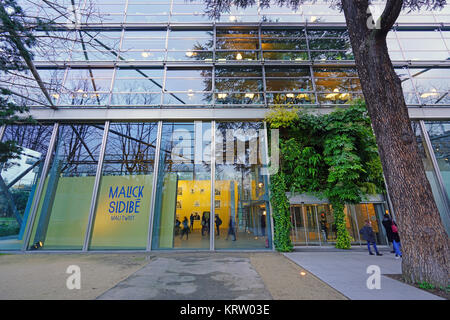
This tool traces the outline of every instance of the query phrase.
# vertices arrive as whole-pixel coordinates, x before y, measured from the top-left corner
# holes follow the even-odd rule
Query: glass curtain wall
[[[43,167],[53,129],[53,125],[14,125],[6,127],[2,140],[4,142],[14,140],[21,149],[18,157],[8,160],[0,169],[1,174],[0,179],[0,250],[20,250],[22,247],[27,227],[28,229],[29,216],[38,183],[41,177]]]
[[[160,156],[155,203],[155,215],[153,219],[152,249],[209,249],[211,233],[215,231],[210,229],[212,216],[211,207],[211,122],[194,121],[196,122],[180,123],[164,122],[162,129]]]
[[[91,125],[65,124],[59,126],[56,144],[39,203],[29,244],[29,250],[40,249],[52,250],[56,249],[73,250],[80,250],[83,246],[90,211],[90,207],[103,132],[103,125]]]
[[[267,162],[265,158],[266,156],[264,131],[263,122],[217,122],[215,136],[215,162],[215,214],[222,222],[216,233],[221,233],[215,239],[215,249],[262,249],[271,247],[271,226],[269,217],[268,178],[264,166]]]
[[[305,246],[321,246],[334,245],[337,237],[336,229],[331,204],[304,204],[300,205],[291,205],[291,218],[292,224],[291,239],[294,245]],[[346,205],[344,210],[345,216],[346,227],[352,239],[352,245],[363,245],[366,243],[360,238],[359,231],[364,225],[365,220],[372,220],[372,226],[376,235],[377,244],[386,245],[386,234],[381,223],[384,212],[384,207],[382,203],[366,203],[368,204]]]
[[[156,122],[147,123],[110,123],[104,158],[92,232],[89,249],[94,250],[146,249],[147,245],[152,191],[155,154],[157,139],[157,130],[158,126]]]

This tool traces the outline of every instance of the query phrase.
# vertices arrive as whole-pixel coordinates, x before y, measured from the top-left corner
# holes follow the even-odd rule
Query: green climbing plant
[[[286,185],[284,173],[280,172],[271,177],[271,182],[270,186],[271,192],[271,198],[272,212],[274,224],[274,244],[276,249],[281,252],[288,252],[292,250],[293,246],[290,239],[291,224],[290,217],[290,208],[288,199],[286,195]]]
[[[309,193],[329,200],[332,206],[335,220],[337,234],[336,247],[343,249],[350,249],[352,240],[347,230],[344,209],[346,204],[353,204],[361,202],[365,195],[384,191],[383,174],[375,140],[365,105],[363,101],[355,101],[349,108],[337,110],[329,114],[319,115],[304,113],[294,109],[283,110],[279,107],[268,113],[266,120],[270,127],[280,129],[280,172],[271,177],[272,204],[274,208],[275,244],[277,250],[284,251],[293,247],[290,243],[290,222],[289,201],[285,192]]]

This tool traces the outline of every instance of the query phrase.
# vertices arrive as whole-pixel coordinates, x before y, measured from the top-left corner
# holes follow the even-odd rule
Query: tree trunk
[[[368,28],[367,0],[342,0],[342,6],[344,11],[358,71],[364,95],[376,138],[387,185],[396,216],[401,240],[403,253],[402,268],[403,275],[406,280],[413,283],[424,282],[446,287],[449,279],[449,239],[444,228],[426,175],[412,128],[403,94],[400,80],[395,71],[389,56],[386,41],[386,34]]]

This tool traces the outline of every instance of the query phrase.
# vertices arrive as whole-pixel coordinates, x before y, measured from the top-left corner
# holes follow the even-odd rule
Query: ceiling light
[[[237,17],[235,16],[229,16],[229,20],[232,22],[235,22],[237,19]]]
[[[192,57],[194,54],[195,53],[191,51],[187,51],[186,54],[187,57]]]
[[[350,98],[350,94],[348,93],[344,93],[342,94],[338,97],[342,100],[348,100]]]
[[[253,99],[255,95],[254,93],[246,93],[245,96],[247,98]]]
[[[187,96],[188,95],[190,97],[194,96],[193,90],[191,89],[189,89],[188,92]]]
[[[237,61],[238,60],[242,60],[243,57],[242,56],[239,52],[236,56]]]
[[[141,56],[145,58],[149,57],[149,53],[145,52],[143,52],[142,51]]]
[[[52,97],[55,99],[58,99],[59,98],[59,94],[55,93],[53,95],[52,93]]]
[[[227,97],[227,94],[225,93],[219,93],[218,96],[219,99],[223,99]]]
[[[293,93],[289,93],[285,95],[289,98],[294,98],[294,94]]]
[[[435,88],[434,88],[430,91],[432,92],[424,93],[420,96],[422,97],[420,98],[427,98],[433,96],[438,96],[439,94]]]

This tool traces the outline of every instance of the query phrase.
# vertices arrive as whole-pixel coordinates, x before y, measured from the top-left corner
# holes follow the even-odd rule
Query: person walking
[[[220,236],[220,225],[222,224],[222,220],[220,218],[218,214],[216,214],[215,217],[215,223],[217,231],[217,236]]]
[[[232,241],[236,241],[236,237],[234,223],[233,217],[230,217],[229,225],[228,229],[228,233],[226,239],[227,241],[228,239],[231,234],[233,237]]]
[[[382,256],[382,255],[378,250],[376,246],[376,243],[375,234],[371,226],[371,224],[370,220],[365,220],[365,225],[360,231],[361,236],[362,234],[363,239],[367,241],[367,245],[368,249],[370,255],[373,255],[370,245],[373,245],[375,251],[377,256]]]
[[[193,213],[191,213],[190,218],[190,228],[192,232],[194,228],[194,223],[195,217]]]
[[[391,231],[392,229],[393,239],[393,246],[395,254],[395,258],[398,259],[402,257],[401,248],[401,244],[399,235],[397,225],[394,220],[393,222],[392,220]]]
[[[264,214],[262,214],[260,218],[260,222],[262,234],[262,236],[265,236],[266,224],[266,215]]]
[[[184,219],[182,223],[183,227],[183,229],[181,231],[181,235],[180,239],[183,239],[183,237],[186,233],[186,240],[188,240],[189,228],[188,221],[187,217],[184,217]]]
[[[385,213],[384,218],[383,216],[382,224],[386,232],[386,235],[388,239],[388,243],[390,244],[392,243],[393,245],[393,237],[392,224],[393,222],[391,218],[388,213]],[[391,252],[391,253],[395,253],[395,249],[394,248]]]

